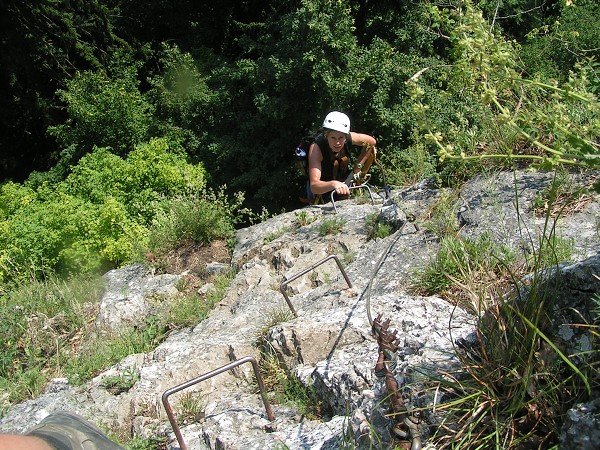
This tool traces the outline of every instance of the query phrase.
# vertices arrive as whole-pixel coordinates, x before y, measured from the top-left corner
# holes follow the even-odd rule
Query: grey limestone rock
[[[82,386],[71,386],[64,380],[54,380],[40,397],[13,406],[0,421],[0,431],[23,431],[54,410],[69,409],[111,429],[132,430],[141,437],[167,433],[170,449],[179,448],[160,398],[166,390],[246,357],[261,358],[257,342],[268,345],[294,378],[310,387],[322,402],[326,415],[320,419],[304,416],[288,404],[272,404],[276,420],[271,424],[256,388],[252,366],[246,363],[194,385],[190,390],[202,397],[204,407],[198,421],[179,423],[188,449],[337,449],[351,441],[356,448],[369,448],[375,432],[383,449],[392,442],[383,381],[376,376],[377,342],[371,331],[371,320],[380,314],[390,320],[390,328],[397,331],[398,349],[394,373],[409,408],[427,406],[433,400],[419,392],[423,373],[450,370],[458,364],[453,342],[472,333],[477,318],[439,298],[409,294],[410,276],[434,257],[440,240],[419,226],[442,193],[429,179],[410,187],[393,191],[385,204],[379,198],[374,204],[350,200],[284,213],[258,224],[237,231],[237,242],[231,262],[238,274],[208,318],[193,327],[174,331],[152,352],[130,356]],[[540,219],[531,210],[532,197],[549,183],[551,174],[516,172],[520,209],[515,208],[513,172],[478,177],[463,187],[455,214],[465,236],[476,236],[487,229],[501,243],[519,249],[541,229]],[[562,266],[561,300],[555,303],[556,331],[583,351],[588,344],[565,326],[577,317],[589,317],[591,295],[598,292],[598,200],[559,223],[560,234],[574,239],[581,261]],[[152,312],[148,295],[173,295],[179,275],[155,276],[138,264],[106,273],[107,287],[101,299],[97,327],[117,331],[124,330]],[[561,448],[592,448],[590,442],[598,442],[597,401],[588,405],[574,406],[561,438]],[[129,391],[114,396],[103,386],[103,378],[135,369],[138,379]],[[383,239],[367,240],[366,217],[381,213],[385,221],[394,224],[395,233]],[[326,261],[288,284],[288,296],[298,315],[293,317],[279,287],[319,261]],[[322,233],[324,221],[343,221],[343,233]],[[334,254],[342,261],[343,272],[328,256]],[[169,398],[176,410],[182,397],[178,394]],[[273,317],[288,317],[274,324]],[[348,287],[343,271],[352,284]]]

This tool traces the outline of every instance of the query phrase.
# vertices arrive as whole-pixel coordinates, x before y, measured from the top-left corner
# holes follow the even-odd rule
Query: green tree
[[[159,110],[175,112],[169,118],[174,125],[190,132],[195,139],[194,156],[204,162],[216,185],[227,184],[232,191],[244,191],[255,209],[263,206],[276,211],[283,206],[295,206],[299,195],[303,194],[303,180],[295,174],[291,158],[296,141],[309,130],[317,130],[325,114],[332,109],[342,109],[351,115],[354,129],[379,133],[395,144],[409,135],[412,113],[406,105],[404,80],[412,74],[419,57],[405,55],[383,40],[373,38],[367,49],[359,45],[350,2],[335,2],[320,0],[305,0],[297,8],[284,9],[260,22],[237,24],[238,46],[242,49],[241,58],[214,66],[214,60],[197,60],[196,65],[169,50],[163,64],[167,70],[155,78],[153,84]],[[389,21],[399,28],[400,20],[385,15],[382,7],[377,13],[377,26],[382,28]],[[426,13],[423,8],[415,7],[407,34],[416,34],[415,18]],[[429,40],[421,39],[421,45],[431,51],[431,43],[435,38],[431,33]],[[403,37],[406,47],[409,39]]]
[[[440,128],[431,115],[432,102],[427,98],[426,89],[419,84],[419,76],[410,80],[411,94],[415,100],[414,108],[419,118],[419,126],[426,130],[425,138],[437,148],[441,161],[452,160],[457,162],[495,160],[507,165],[515,160],[526,161],[547,170],[563,163],[592,168],[598,167],[600,154],[597,138],[600,132],[599,107],[598,99],[589,89],[588,67],[576,67],[564,83],[527,78],[518,73],[517,53],[512,42],[495,32],[479,11],[466,2],[466,6],[450,13],[452,20],[453,63],[449,70],[456,83],[454,87],[468,93],[483,113],[479,125],[490,124],[487,128],[469,129],[459,113],[452,118],[446,131]]]
[[[539,27],[529,30],[526,39],[522,42],[520,52],[526,72],[533,78],[540,78],[546,80],[555,79],[563,82],[568,79],[570,71],[578,64],[589,67],[590,82],[593,91],[597,91],[600,84],[600,76],[598,72],[600,55],[600,30],[597,24],[600,19],[600,4],[593,0],[579,0],[568,6],[560,7],[560,14]]]
[[[48,132],[56,138],[63,149],[62,157],[74,163],[82,156],[89,152],[95,147],[110,147],[115,154],[124,156],[138,144],[148,139],[152,123],[152,107],[143,97],[138,88],[137,65],[126,58],[115,64],[114,76],[110,76],[104,70],[80,72],[67,83],[66,89],[58,91],[58,96],[66,105],[68,118],[64,124],[50,127]]]
[[[125,44],[114,36],[105,7],[99,1],[73,0],[6,0],[0,3],[0,85],[3,93],[0,97],[0,165],[0,181],[9,178],[24,180],[31,170],[47,170],[53,162],[57,147],[46,134],[46,128],[64,119],[63,113],[58,109],[54,93],[78,70],[96,69],[103,66],[109,58],[111,49]]]

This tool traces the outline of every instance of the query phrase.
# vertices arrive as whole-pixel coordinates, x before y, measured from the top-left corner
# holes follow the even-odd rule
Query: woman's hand
[[[349,187],[344,183],[338,181],[334,181],[335,185],[334,189],[337,195],[349,195],[350,193]]]

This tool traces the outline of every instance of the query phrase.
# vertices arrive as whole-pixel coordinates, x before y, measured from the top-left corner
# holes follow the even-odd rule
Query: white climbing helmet
[[[323,128],[327,129],[341,132],[347,134],[350,132],[350,121],[349,117],[345,114],[337,111],[331,111],[326,117],[323,123]]]

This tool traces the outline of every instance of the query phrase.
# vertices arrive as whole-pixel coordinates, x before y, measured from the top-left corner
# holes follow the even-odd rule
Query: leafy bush
[[[408,81],[409,91],[414,101],[414,107],[425,138],[436,147],[441,161],[475,162],[480,163],[485,160],[495,160],[510,164],[514,161],[524,161],[546,169],[562,164],[570,164],[594,168],[600,164],[598,144],[596,138],[600,132],[600,121],[598,117],[598,100],[590,90],[588,78],[589,68],[576,67],[564,83],[550,82],[524,78],[517,67],[517,53],[510,42],[492,32],[480,12],[467,4],[465,8],[457,9],[448,19],[451,30],[455,62],[450,69],[456,84],[452,89],[460,89],[464,96],[470,97],[488,119],[484,121],[479,121],[479,125],[490,130],[498,130],[497,136],[512,136],[506,144],[490,139],[489,133],[477,132],[472,139],[456,139],[452,132],[452,128],[459,130],[461,136],[468,136],[469,127],[465,127],[459,114],[453,121],[449,130],[441,130],[432,118],[430,108],[436,104],[427,99],[427,84],[419,86],[419,80],[427,68],[423,69]]]
[[[138,89],[137,68],[138,64],[116,55],[112,76],[104,71],[87,71],[78,73],[75,77],[68,81],[66,89],[58,91],[58,96],[67,106],[68,118],[65,124],[49,127],[49,133],[55,137],[63,148],[75,149],[75,155],[68,155],[73,163],[95,147],[108,147],[119,156],[124,156],[136,146],[149,138],[149,131],[152,124],[152,107],[143,97]]]
[[[215,192],[209,190],[202,193],[179,196],[162,202],[151,224],[148,239],[148,250],[156,256],[163,255],[180,245],[192,242],[207,244],[212,241],[218,239],[226,240],[232,237],[235,230],[234,226],[242,213],[241,206],[244,196],[238,195],[232,202],[228,199],[223,191]]]
[[[578,0],[575,4],[558,7],[559,15],[556,20],[527,30],[526,39],[522,42],[519,52],[527,72],[531,78],[540,79],[545,81],[556,80],[563,83],[571,76],[570,71],[579,64],[590,68],[590,90],[595,93],[600,85],[600,78],[597,74],[598,58],[600,54],[597,43],[600,42],[600,31],[595,23],[600,15],[600,5],[595,0]]]
[[[210,88],[208,84],[210,78],[208,74],[212,68],[219,65],[219,58],[212,53],[200,61],[196,61],[190,53],[182,52],[178,47],[162,43],[159,60],[162,70],[150,79],[151,88],[146,94],[146,98],[155,108],[155,115],[158,122],[157,126],[162,134],[181,133],[185,141],[188,153],[195,154],[206,140],[206,130],[214,124],[214,115],[210,113],[212,105],[219,102],[218,92]]]
[[[98,149],[82,158],[65,180],[55,185],[43,183],[35,190],[9,183],[2,187],[1,196],[5,218],[0,224],[0,280],[5,281],[23,279],[31,273],[37,277],[54,270],[67,274],[105,270],[133,260],[147,241],[152,220],[166,208],[166,198],[201,192],[205,186],[205,173],[202,165],[190,165],[177,143],[169,143],[164,139],[154,139],[148,143],[140,145],[124,159],[103,149]],[[222,211],[197,223],[193,223],[198,217],[191,218],[188,223],[196,228],[196,233],[189,236],[173,235],[174,239],[187,237],[204,242],[231,231],[233,220],[232,210],[225,200],[207,197],[205,203],[212,201]],[[221,221],[213,222],[219,214]]]

